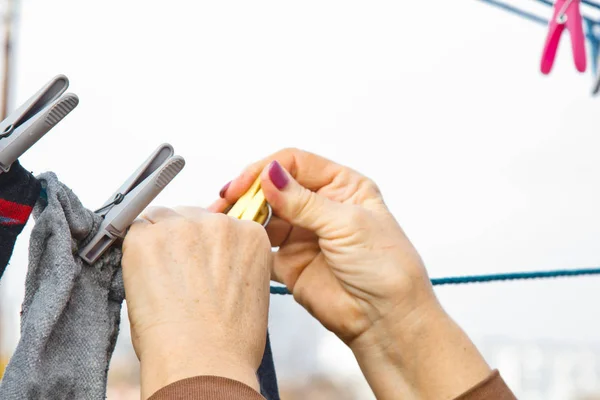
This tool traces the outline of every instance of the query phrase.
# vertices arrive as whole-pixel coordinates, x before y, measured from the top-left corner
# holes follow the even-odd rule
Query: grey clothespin
[[[7,173],[14,162],[57,124],[79,104],[79,98],[74,94],[69,93],[62,97],[69,85],[68,77],[59,74],[49,82],[18,109],[12,113],[0,123],[0,173]]]
[[[79,250],[79,255],[87,262],[92,264],[119,238],[123,238],[129,227],[139,215],[185,166],[185,160],[180,156],[175,156],[173,148],[170,144],[162,144],[130,177],[100,209],[94,211],[103,217],[103,221],[96,235],[87,245]]]

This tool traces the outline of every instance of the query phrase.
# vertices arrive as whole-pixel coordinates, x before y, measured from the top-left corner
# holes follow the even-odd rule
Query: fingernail
[[[268,174],[271,181],[277,189],[282,190],[288,185],[289,179],[286,173],[282,167],[277,161],[274,161],[270,164]]]
[[[229,181],[226,185],[225,184],[221,190],[220,190],[219,194],[221,198],[225,198],[226,191],[227,191],[230,186],[232,182],[233,181]]]

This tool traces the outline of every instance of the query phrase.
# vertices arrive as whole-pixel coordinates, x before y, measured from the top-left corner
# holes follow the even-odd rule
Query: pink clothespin
[[[569,30],[571,38],[574,61],[576,67],[579,72],[585,72],[586,68],[586,61],[585,38],[583,27],[582,16],[580,10],[580,0],[556,0],[554,7],[554,12],[553,17],[549,23],[549,30],[543,52],[541,64],[541,72],[544,74],[549,74],[552,68],[558,48],[559,41],[565,27]]]

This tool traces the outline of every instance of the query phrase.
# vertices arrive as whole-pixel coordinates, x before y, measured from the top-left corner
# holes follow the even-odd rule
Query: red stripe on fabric
[[[25,205],[1,199],[0,198],[0,216],[9,219],[14,220],[14,222],[4,222],[5,225],[25,224],[30,215],[32,211],[32,207]]]

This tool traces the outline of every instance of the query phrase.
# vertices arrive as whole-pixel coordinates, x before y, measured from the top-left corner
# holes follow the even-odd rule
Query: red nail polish
[[[286,173],[282,167],[277,161],[273,161],[269,167],[268,174],[271,181],[277,189],[282,190],[288,185],[289,179]]]
[[[226,191],[227,191],[232,182],[232,180],[225,185],[223,187],[220,191],[219,194],[221,198],[225,198]]]

